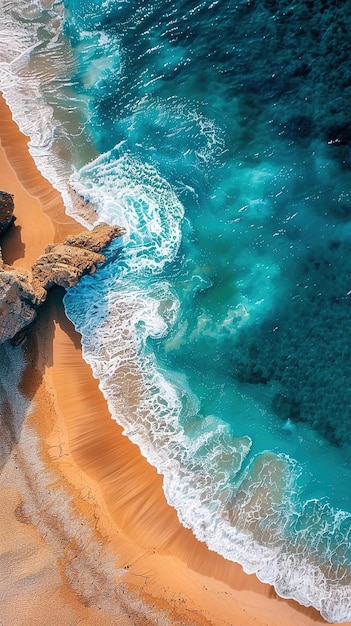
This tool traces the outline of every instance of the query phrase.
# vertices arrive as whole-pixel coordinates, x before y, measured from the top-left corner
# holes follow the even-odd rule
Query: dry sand
[[[140,454],[138,448],[122,435],[121,429],[110,417],[107,406],[89,367],[82,359],[79,335],[64,315],[61,289],[52,292],[24,345],[18,348],[2,347],[0,357],[0,403],[3,439],[0,484],[0,622],[5,626],[77,625],[194,624],[226,626],[309,626],[325,623],[317,611],[277,597],[272,588],[245,574],[240,567],[211,552],[180,524],[174,510],[166,504],[162,489],[162,479]],[[27,150],[27,141],[12,120],[5,103],[0,100],[1,165],[0,188],[14,194],[17,220],[15,228],[6,237],[3,247],[5,261],[28,268],[49,242],[60,240],[67,234],[81,230],[81,226],[65,215],[60,196],[38,172]]]

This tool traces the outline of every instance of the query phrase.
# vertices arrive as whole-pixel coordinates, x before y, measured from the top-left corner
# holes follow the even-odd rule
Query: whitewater
[[[304,4],[286,8],[274,3],[180,2],[52,2],[34,2],[5,2],[1,11],[0,87],[21,130],[31,137],[29,148],[40,170],[62,194],[68,212],[85,225],[83,216],[75,213],[74,194],[93,204],[99,220],[127,227],[127,236],[107,250],[107,262],[95,275],[87,276],[65,296],[65,311],[82,335],[83,355],[98,379],[113,418],[163,476],[165,496],[183,524],[210,548],[274,586],[279,595],[318,609],[329,622],[351,620],[351,528],[349,410],[349,243],[350,170],[347,123],[340,117],[349,93],[335,81],[332,98],[311,61],[333,80],[333,63],[347,61],[343,39],[344,21],[334,8],[325,13],[318,5],[310,32],[301,34],[300,48],[294,53],[294,30],[301,32],[306,18]],[[332,42],[328,61],[317,55],[311,32],[318,27]]]

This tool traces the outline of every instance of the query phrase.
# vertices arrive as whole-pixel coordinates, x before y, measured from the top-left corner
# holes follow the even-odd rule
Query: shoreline
[[[17,544],[10,542],[18,562],[22,561],[21,546],[29,532],[33,543],[34,564],[26,560],[25,580],[31,579],[37,593],[32,603],[21,585],[18,595],[11,595],[9,582],[0,609],[0,618],[3,622],[37,626],[48,623],[47,603],[51,593],[53,605],[49,610],[62,612],[62,624],[110,624],[189,624],[257,626],[308,626],[326,623],[315,609],[302,607],[294,601],[280,599],[271,587],[262,583],[253,575],[244,574],[241,567],[211,552],[180,524],[174,510],[166,503],[162,488],[162,478],[142,457],[137,447],[122,434],[122,430],[110,417],[107,406],[89,367],[82,359],[79,335],[64,314],[61,290],[53,290],[22,348],[26,364],[20,388],[33,405],[27,416],[23,416],[18,439],[14,442],[3,470],[0,485],[12,524],[6,525],[6,516],[0,516],[0,545],[5,547],[9,528],[16,534]],[[15,226],[3,244],[4,260],[23,267],[30,267],[33,259],[43,252],[46,245],[83,228],[66,215],[59,195],[36,169],[27,149],[27,139],[19,132],[3,99],[0,103],[1,163],[0,188],[15,194]],[[50,586],[42,589],[43,572],[50,577]],[[34,446],[38,446],[37,456],[33,455]]]

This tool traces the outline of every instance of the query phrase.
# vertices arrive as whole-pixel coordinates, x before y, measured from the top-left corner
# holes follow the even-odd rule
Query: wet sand
[[[162,479],[123,434],[121,429],[110,417],[107,406],[89,367],[82,359],[80,337],[64,314],[61,289],[54,289],[22,347],[4,347],[0,356],[6,364],[1,373],[0,388],[6,443],[0,480],[0,623],[22,626],[61,625],[198,624],[220,626],[308,626],[325,623],[318,612],[278,598],[272,588],[245,574],[240,567],[211,552],[180,524],[174,510],[166,504],[162,489]],[[0,188],[15,195],[16,226],[3,243],[4,260],[28,268],[49,242],[61,240],[68,233],[81,231],[81,226],[65,215],[60,196],[38,172],[27,150],[27,139],[18,131],[5,104],[0,101],[1,160]],[[22,374],[16,371],[23,360]]]

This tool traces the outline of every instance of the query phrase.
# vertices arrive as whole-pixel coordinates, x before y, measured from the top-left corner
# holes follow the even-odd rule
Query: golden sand
[[[220,626],[309,626],[325,623],[317,611],[277,597],[272,588],[243,573],[242,568],[211,552],[180,524],[174,510],[167,505],[162,489],[162,477],[150,466],[109,415],[108,408],[88,365],[82,359],[79,335],[64,315],[61,289],[51,293],[23,348],[9,349],[8,359],[19,360],[22,350],[26,364],[19,388],[31,404],[10,411],[14,401],[0,381],[0,390],[7,401],[2,404],[16,422],[16,427],[10,429],[10,444],[0,479],[0,622],[7,626],[75,625],[198,624]],[[15,195],[16,227],[6,237],[3,248],[5,260],[28,268],[49,242],[81,230],[81,226],[65,215],[60,196],[38,172],[27,150],[27,141],[12,120],[5,103],[0,101],[1,155],[0,188]]]

